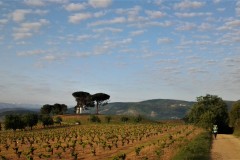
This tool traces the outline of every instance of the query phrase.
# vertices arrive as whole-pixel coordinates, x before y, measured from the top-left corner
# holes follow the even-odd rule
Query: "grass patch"
[[[240,128],[238,128],[234,130],[234,134],[236,137],[240,137]]]
[[[179,152],[176,154],[172,160],[208,160],[210,159],[210,153],[212,141],[212,135],[208,132],[204,132],[199,135],[192,141],[188,143],[185,147],[181,148]]]

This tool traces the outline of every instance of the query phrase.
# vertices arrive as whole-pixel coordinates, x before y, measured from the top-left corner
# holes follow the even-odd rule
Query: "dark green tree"
[[[40,110],[41,114],[49,114],[56,115],[60,115],[64,114],[67,110],[67,105],[63,104],[59,104],[57,103],[53,105],[45,104]]]
[[[16,131],[16,129],[24,129],[26,126],[26,124],[23,119],[22,116],[18,115],[7,115],[6,114],[4,123],[5,129],[14,129],[12,130]]]
[[[231,127],[235,127],[237,120],[240,120],[240,100],[236,102],[235,102],[232,107],[230,111],[229,118],[230,116],[230,125]]]
[[[63,115],[67,110],[67,106],[64,104],[59,104],[57,103],[52,106],[52,111],[50,112],[54,115]]]
[[[100,106],[104,106],[104,105],[108,104],[108,99],[109,101],[110,96],[104,93],[97,93],[93,95],[92,96],[92,100],[95,102],[96,106],[96,114],[100,113],[99,112],[99,108]]]
[[[44,128],[45,128],[45,126],[53,125],[54,123],[53,118],[49,115],[44,114],[46,115],[41,115],[41,118],[40,119],[42,123]]]
[[[43,105],[44,106],[40,109],[40,113],[43,114],[50,114],[52,110],[52,105],[47,104]]]
[[[88,107],[92,107],[93,105],[92,97],[91,96],[88,92],[78,91],[79,92],[75,92],[72,94],[75,99],[77,103],[77,105],[75,107],[75,111],[76,111],[81,108],[84,109],[82,108]]]
[[[197,97],[197,103],[195,103],[189,113],[188,112],[187,118],[188,122],[196,124],[210,129],[214,123],[215,124],[218,125],[219,130],[220,132],[223,131],[228,128],[229,116],[228,118],[227,104],[219,97],[215,95],[211,95],[207,94],[208,95],[204,96]]]
[[[27,113],[29,114],[23,115],[23,119],[25,122],[26,126],[30,127],[32,131],[32,127],[36,125],[37,125],[38,121],[38,119],[39,119],[37,114]]]

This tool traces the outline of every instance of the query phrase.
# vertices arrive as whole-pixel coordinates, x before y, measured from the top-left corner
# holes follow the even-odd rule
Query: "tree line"
[[[67,105],[63,104],[56,103],[52,105],[48,104],[43,105],[40,109],[40,114],[31,113],[20,115],[14,114],[6,115],[5,118],[4,125],[5,129],[13,129],[14,131],[18,129],[25,129],[26,127],[30,127],[31,129],[39,123],[37,122],[41,122],[44,128],[45,127],[51,125],[55,123],[61,124],[62,120],[62,118],[60,117],[56,117],[54,121],[52,116],[57,115],[62,115],[66,113],[68,109]],[[77,102],[77,105],[73,108],[75,108],[75,111],[80,108],[97,107],[96,114],[98,114],[99,106],[103,106],[107,104],[110,97],[110,96],[104,93],[97,93],[92,95],[87,92],[80,91],[72,93],[73,96]],[[2,126],[0,122],[0,131],[2,128]]]
[[[5,129],[12,129],[15,131],[18,129],[22,130],[27,128],[28,126],[32,131],[32,128],[38,124],[38,122],[41,122],[44,128],[45,127],[51,125],[52,125],[55,123],[61,124],[62,120],[61,117],[56,117],[54,121],[50,115],[44,114],[46,115],[41,115],[33,113],[27,113],[29,114],[18,115],[14,114],[8,115],[5,116],[5,120],[4,123]]]
[[[240,101],[235,102],[232,106],[230,112],[228,111],[228,107],[226,103],[227,102],[224,102],[222,98],[217,96],[218,95],[212,95],[206,94],[208,95],[204,96],[197,97],[197,103],[194,104],[191,109],[188,113],[185,118],[184,118],[186,122],[192,123],[199,126],[206,128],[210,130],[211,129],[213,125],[218,125],[219,131],[220,132],[228,132],[235,128],[240,128]]]

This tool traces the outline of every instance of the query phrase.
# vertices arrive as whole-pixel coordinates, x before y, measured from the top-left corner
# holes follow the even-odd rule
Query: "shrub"
[[[174,160],[190,159],[199,160],[206,160],[210,159],[210,152],[211,148],[212,138],[211,134],[207,132],[205,132],[199,135],[199,136],[182,148],[180,150],[175,156],[173,159]]]
[[[143,119],[141,115],[138,115],[138,116],[134,118],[134,122],[138,123],[142,121]]]
[[[24,129],[26,126],[26,124],[22,116],[18,115],[7,115],[6,114],[4,123],[5,129],[13,129],[15,131],[17,129]]]
[[[101,122],[101,121],[99,117],[95,115],[91,115],[89,119],[91,123],[92,122],[97,123],[95,122],[99,123]]]
[[[125,160],[126,158],[126,154],[124,153],[120,153],[120,154],[114,157],[113,156],[113,160]]]
[[[51,116],[47,115],[42,115],[40,119],[41,120],[44,127],[47,126],[55,124],[54,123],[53,118]]]
[[[106,122],[109,123],[110,123],[110,122],[112,118],[111,116],[106,116],[105,119]]]
[[[129,121],[129,118],[125,116],[123,116],[122,118],[121,116],[121,121],[127,123],[125,122]]]

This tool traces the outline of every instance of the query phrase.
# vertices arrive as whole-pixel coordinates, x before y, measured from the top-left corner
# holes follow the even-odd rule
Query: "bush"
[[[30,127],[32,131],[32,127],[36,125],[37,125],[38,121],[38,119],[39,119],[37,114],[27,113],[29,114],[24,115],[23,118],[26,124],[26,126]]]
[[[129,118],[125,116],[123,116],[122,118],[121,116],[121,121],[127,123],[125,122],[129,121]]]
[[[126,154],[124,153],[120,153],[120,154],[114,157],[113,156],[113,160],[125,160],[126,158]]]
[[[91,123],[92,122],[97,123],[95,122],[99,123],[101,122],[101,121],[99,117],[95,115],[91,115],[89,119]]]
[[[194,159],[195,160],[209,160],[210,158],[210,153],[212,140],[212,136],[211,133],[205,132],[201,134],[196,138],[188,144],[182,148],[180,150],[174,157],[173,160]]]
[[[41,120],[44,127],[47,126],[55,124],[54,123],[53,118],[51,116],[47,115],[42,115],[40,119]]]
[[[110,122],[112,118],[111,116],[106,116],[105,119],[106,122],[109,123],[110,123]]]
[[[23,118],[23,116],[17,115],[7,115],[6,114],[4,123],[5,129],[13,129],[15,131],[17,129],[24,129],[26,126],[26,124]]]
[[[141,115],[138,115],[138,116],[134,118],[134,122],[138,123],[142,121],[143,119]]]

